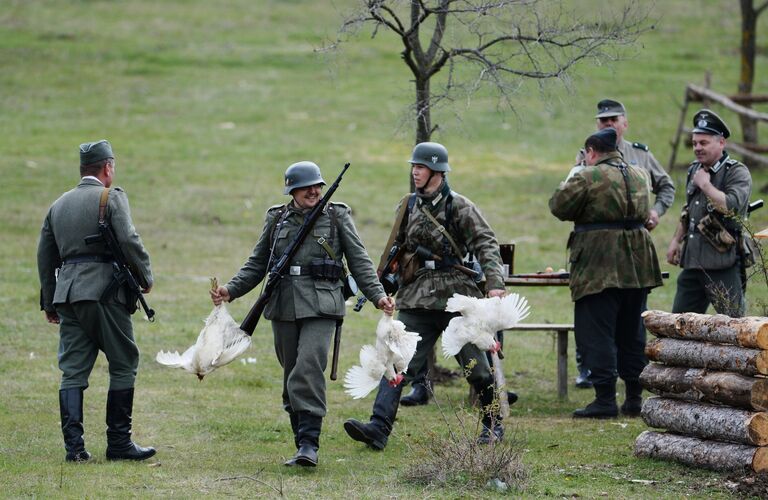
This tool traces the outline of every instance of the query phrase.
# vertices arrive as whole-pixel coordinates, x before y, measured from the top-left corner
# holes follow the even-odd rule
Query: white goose
[[[181,368],[188,372],[196,374],[199,380],[217,368],[228,364],[247,350],[251,343],[251,337],[241,330],[238,324],[234,321],[223,303],[215,307],[205,321],[205,325],[198,336],[196,343],[180,355],[178,351],[172,352],[159,351],[156,356],[156,361],[163,365],[176,368]],[[211,284],[214,289],[218,286],[214,277]]]
[[[344,382],[345,392],[355,399],[360,399],[365,397],[378,386],[383,376],[387,379],[392,387],[397,385],[404,379],[403,374],[406,370],[416,350],[417,342],[422,339],[418,334],[406,331],[403,323],[384,313],[378,323],[376,330],[376,346],[364,345],[360,352],[360,365],[351,367],[345,375]]]

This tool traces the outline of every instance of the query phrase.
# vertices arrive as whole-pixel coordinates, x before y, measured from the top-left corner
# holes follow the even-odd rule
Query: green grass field
[[[194,341],[210,308],[208,277],[226,281],[246,259],[260,232],[266,207],[283,202],[282,175],[289,163],[307,158],[317,162],[330,179],[347,160],[353,164],[335,198],[352,206],[361,236],[376,260],[384,245],[398,199],[405,193],[413,131],[404,116],[413,93],[397,40],[382,32],[372,40],[365,31],[334,55],[315,51],[334,36],[351,1],[168,1],[5,0],[0,9],[0,235],[0,497],[247,497],[260,496],[378,498],[460,498],[491,495],[486,491],[421,487],[403,480],[403,474],[422,452],[429,433],[446,433],[437,405],[402,409],[389,447],[376,454],[349,440],[341,428],[346,417],[367,418],[374,397],[352,402],[338,381],[328,383],[329,412],[321,440],[321,466],[311,471],[288,469],[281,462],[294,453],[288,420],[280,405],[281,377],[267,321],[260,322],[249,354],[256,364],[234,363],[199,382],[191,375],[159,366],[153,359],[158,349],[184,349]],[[701,83],[710,70],[714,90],[735,93],[738,74],[739,13],[736,1],[669,0],[654,5],[655,25],[619,63],[578,66],[570,87],[524,85],[516,99],[516,113],[499,114],[493,96],[481,95],[468,106],[461,100],[433,116],[442,128],[433,138],[449,148],[452,187],[477,202],[503,242],[517,243],[516,272],[564,267],[569,226],[550,215],[546,202],[594,125],[594,103],[606,96],[622,100],[630,112],[628,139],[647,143],[666,165],[686,82]],[[118,157],[117,182],[130,196],[134,221],[152,257],[156,285],[148,298],[158,315],[154,325],[135,317],[135,333],[143,353],[137,385],[134,436],[138,443],[158,447],[157,460],[138,464],[108,463],[104,458],[104,405],[107,387],[106,363],[100,357],[86,393],[86,442],[96,462],[80,467],[65,465],[58,413],[57,331],[40,312],[35,254],[39,228],[49,204],[78,181],[78,143],[108,137]],[[632,457],[633,439],[647,427],[639,419],[575,423],[569,412],[591,400],[591,391],[570,390],[570,401],[558,402],[555,383],[556,351],[550,334],[507,335],[505,376],[521,396],[505,425],[520,443],[529,477],[525,490],[513,494],[529,497],[729,497],[725,475]],[[565,288],[521,289],[532,303],[531,321],[572,322],[572,306]],[[361,313],[348,313],[339,372],[356,363],[359,346],[372,340],[377,313],[369,306]],[[663,257],[679,213],[684,172],[672,172],[679,190],[675,205],[652,235]],[[440,386],[435,391],[442,404],[461,409],[467,386],[463,381]],[[677,271],[663,262],[672,279],[648,299],[650,308],[670,310]],[[768,16],[760,23],[756,92],[767,92],[765,46]],[[768,298],[766,285],[755,282],[750,290],[750,312],[756,314]],[[229,309],[240,320],[257,295],[253,293]],[[767,172],[754,172],[754,200],[768,181]],[[768,208],[753,216],[756,228],[768,227]],[[567,3],[594,11],[600,4],[591,0]],[[733,114],[723,113],[733,130],[739,128]],[[690,151],[680,151],[677,158],[692,159]]]

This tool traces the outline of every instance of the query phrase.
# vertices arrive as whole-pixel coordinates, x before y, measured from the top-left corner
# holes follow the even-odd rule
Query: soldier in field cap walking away
[[[667,262],[684,268],[678,276],[673,312],[690,312],[705,313],[710,303],[718,313],[736,317],[743,316],[745,312],[742,271],[743,258],[740,254],[741,234],[740,220],[746,216],[752,184],[750,172],[744,164],[730,157],[725,149],[730,132],[723,120],[711,110],[701,109],[693,118],[692,142],[696,159],[688,169],[686,185],[686,200],[678,227],[667,250]]]
[[[647,145],[637,142],[632,142],[624,138],[624,134],[629,125],[626,109],[621,102],[611,99],[603,99],[597,103],[597,114],[595,115],[597,131],[610,127],[616,130],[617,140],[617,149],[628,166],[638,166],[645,169],[649,172],[651,180],[651,189],[655,199],[650,209],[648,219],[645,223],[646,229],[653,231],[659,223],[660,219],[674,202],[675,189],[673,181],[650,151]],[[576,380],[577,387],[584,388],[592,387],[586,370],[580,360],[581,356],[580,351],[576,350],[577,365],[580,370]],[[576,165],[584,165],[585,153],[583,149],[576,155]],[[644,331],[642,323],[640,327]]]
[[[585,167],[574,167],[566,180],[562,182],[549,201],[550,210],[559,220],[574,221],[574,228],[569,238],[570,286],[574,309],[576,344],[581,352],[596,394],[595,400],[584,408],[574,411],[573,418],[608,418],[617,416],[616,389],[617,376],[626,382],[626,398],[620,409],[624,415],[633,416],[640,415],[642,388],[638,377],[647,363],[645,355],[645,333],[641,326],[641,315],[649,289],[663,284],[654,244],[645,225],[649,218],[650,206],[650,174],[642,167],[626,165],[616,147],[617,131],[609,127],[598,131],[585,140]]]
[[[84,444],[83,394],[99,351],[103,351],[108,361],[110,379],[106,411],[107,435],[106,457],[110,460],[143,460],[155,455],[155,449],[141,447],[131,441],[134,387],[139,361],[139,351],[134,339],[131,316],[136,309],[136,297],[129,293],[124,285],[118,287],[113,277],[113,258],[103,243],[86,245],[85,238],[98,233],[99,220],[103,217],[110,225],[133,273],[144,293],[149,293],[153,283],[149,256],[132,222],[127,195],[121,188],[112,186],[116,170],[115,158],[109,141],[101,140],[80,145],[80,183],[54,202],[43,221],[37,253],[39,275],[41,286],[41,307],[49,323],[59,325],[58,363],[62,374],[59,396],[61,421],[67,461],[84,462],[92,458]]]

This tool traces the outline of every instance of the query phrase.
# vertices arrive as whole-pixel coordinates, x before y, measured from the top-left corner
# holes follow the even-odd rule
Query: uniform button
[[[698,205],[699,205],[699,201],[696,201],[695,204]]]
[[[694,236],[695,235],[691,235],[688,237],[692,239]]]

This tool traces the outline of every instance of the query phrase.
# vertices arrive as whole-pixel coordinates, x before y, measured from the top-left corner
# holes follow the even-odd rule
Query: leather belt
[[[574,232],[578,233],[597,230],[638,230],[644,227],[644,223],[637,221],[629,221],[625,222],[592,223],[578,224],[574,224]]]

